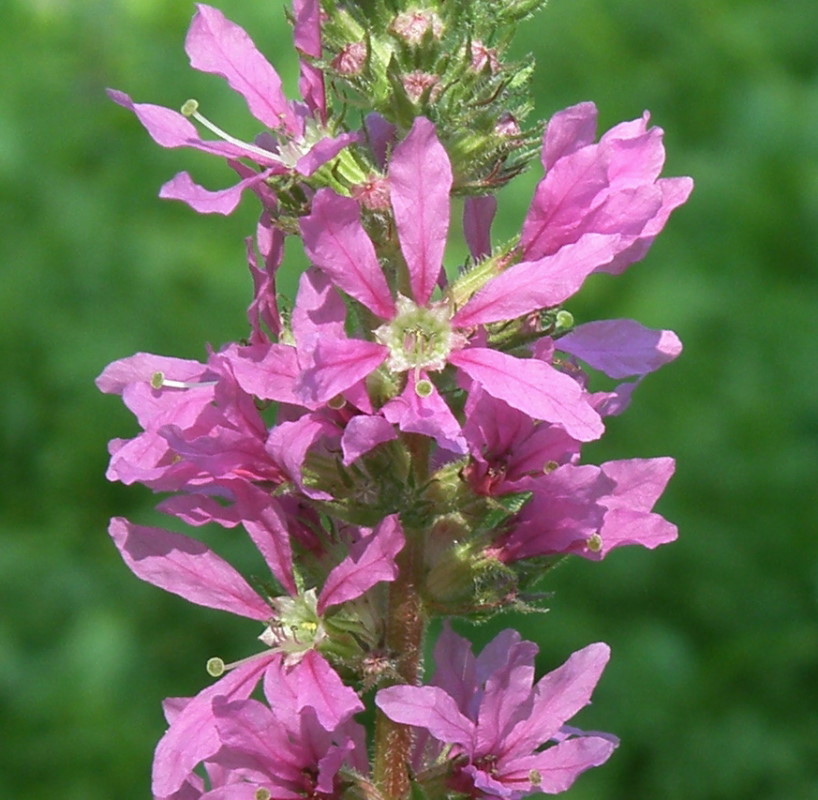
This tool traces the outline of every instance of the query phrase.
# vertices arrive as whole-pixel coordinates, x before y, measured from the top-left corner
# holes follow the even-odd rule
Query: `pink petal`
[[[589,405],[579,384],[572,378],[537,359],[519,359],[490,349],[474,347],[450,354],[449,361],[461,369],[471,378],[481,384],[487,393],[534,418],[561,425],[570,436],[579,441],[591,441],[600,437],[604,429],[600,417]]]
[[[360,140],[359,134],[355,132],[341,134],[335,137],[325,137],[318,142],[304,155],[299,158],[295,165],[296,172],[308,178],[320,167],[337,156],[343,149]]]
[[[616,508],[606,513],[600,533],[602,547],[598,552],[590,551],[580,554],[591,559],[602,558],[613,549],[621,546],[636,545],[651,549],[676,540],[678,536],[678,528],[659,514],[642,512],[623,508]]]
[[[438,280],[443,265],[443,255],[448,234],[452,177],[451,165],[445,150],[437,138],[434,125],[427,119],[418,116],[406,138],[395,148],[390,162],[388,174],[391,200],[401,246],[410,274],[410,281],[415,301],[420,305],[426,304]]]
[[[658,500],[675,470],[675,461],[667,456],[648,459],[630,459],[607,462],[602,465],[603,473],[615,482],[615,487],[610,496],[602,499],[607,508],[626,508],[634,510],[649,512]]]
[[[453,326],[464,327],[517,318],[533,311],[558,305],[578,291],[587,276],[601,265],[610,262],[617,251],[619,236],[604,234],[587,234],[575,243],[566,245],[555,253],[534,261],[527,261],[514,265],[490,280],[452,318]]]
[[[302,374],[299,392],[303,392],[304,397],[316,403],[324,403],[343,392],[367,376],[379,366],[386,358],[389,349],[377,343],[354,339],[330,339],[319,341],[314,354],[315,366],[307,370]]]
[[[250,38],[242,28],[226,19],[219,10],[199,3],[187,35],[185,48],[193,68],[205,72],[219,75],[226,79],[231,88],[244,97],[251,113],[271,129],[283,128],[292,135],[300,135],[300,127],[292,110],[283,93],[281,81],[276,71],[258,51]]]
[[[379,114],[372,112],[366,116],[364,123],[366,134],[366,139],[370,144],[376,163],[381,170],[385,169],[388,153],[394,142],[396,135],[396,129],[394,125],[388,122]]]
[[[610,649],[605,643],[594,643],[576,652],[560,667],[544,676],[535,686],[536,698],[529,717],[517,724],[505,741],[506,752],[524,755],[531,753],[541,744],[549,740],[563,724],[590,702],[591,695],[610,656]]]
[[[555,113],[550,119],[547,125],[543,141],[542,160],[546,172],[551,169],[558,160],[573,153],[579,149],[594,142],[596,134],[597,116],[597,110],[593,102],[584,102]]]
[[[152,783],[153,793],[160,798],[171,795],[181,787],[192,771],[199,763],[213,755],[221,746],[212,709],[212,698],[223,696],[229,699],[245,699],[251,694],[258,682],[260,676],[274,660],[280,659],[280,653],[262,654],[250,661],[233,669],[190,701],[176,717],[158,744],[154,755]]]
[[[310,447],[323,436],[336,433],[335,425],[310,413],[296,420],[278,424],[271,430],[266,446],[274,461],[282,466],[293,481],[313,499],[329,499],[330,495],[321,491],[304,487],[302,480],[302,469],[306,454]]]
[[[199,213],[213,213],[228,215],[233,212],[238,205],[244,190],[261,182],[271,174],[272,170],[267,170],[245,179],[231,187],[221,190],[211,191],[195,183],[187,172],[180,173],[161,187],[159,197],[163,199],[171,199],[183,201]]]
[[[398,723],[427,729],[436,739],[442,742],[459,744],[468,750],[472,750],[475,724],[459,711],[454,701],[443,689],[433,686],[425,686],[419,687],[402,685],[382,689],[376,694],[375,703],[389,718]]]
[[[497,206],[497,199],[492,194],[479,197],[467,196],[464,202],[463,217],[464,235],[472,256],[476,261],[491,253],[491,225],[495,215]]]
[[[343,198],[327,188],[317,192],[313,201],[311,214],[301,219],[301,227],[306,253],[311,262],[325,272],[339,288],[362,303],[375,314],[384,319],[392,319],[396,312],[394,303],[372,243],[361,224],[358,204],[350,198]]]
[[[109,531],[125,562],[139,578],[200,605],[222,610],[261,621],[268,619],[271,614],[270,608],[247,583],[239,573],[202,543],[188,537],[156,528],[133,525],[123,518],[113,518],[110,523]]]
[[[590,768],[601,765],[609,758],[617,744],[609,738],[588,735],[570,739],[523,759],[517,759],[500,768],[500,781],[517,789],[523,789],[528,783],[531,792],[541,792],[547,794],[557,794],[568,790],[580,774]],[[533,772],[540,775],[540,781],[532,784],[530,777]]]
[[[430,396],[420,397],[415,390],[417,378],[410,372],[404,391],[398,396],[389,401],[380,411],[389,422],[399,425],[400,429],[406,432],[418,433],[434,438],[441,448],[460,454],[467,452],[467,446],[459,423],[446,402],[433,385]],[[425,380],[429,380],[422,372],[419,377]]]
[[[165,148],[191,147],[215,155],[231,158],[251,157],[255,160],[266,163],[271,166],[279,163],[278,159],[271,153],[269,161],[259,157],[255,152],[251,154],[244,148],[225,141],[209,141],[201,139],[195,126],[181,113],[158,105],[139,103],[134,103],[128,95],[120,91],[108,89],[107,93],[113,101],[133,112],[157,144]]]
[[[302,54],[320,59],[322,51],[320,16],[320,6],[317,0],[294,0],[293,5],[294,27],[293,33],[294,45]],[[326,104],[323,73],[319,68],[302,58],[300,64],[299,90],[308,108],[319,117],[322,122],[326,122]]]
[[[360,596],[377,583],[384,581],[393,581],[397,574],[396,557],[405,544],[403,533],[397,515],[391,515],[383,520],[370,535],[358,542],[352,549],[352,553],[333,569],[326,578],[318,599],[317,611],[320,615],[329,607],[340,604]]]
[[[644,327],[640,323],[627,319],[597,321],[580,325],[558,340],[557,348],[584,361],[590,366],[603,372],[613,378],[620,379],[649,373],[674,359],[681,353],[682,345],[676,334],[668,330],[655,330]]]
[[[332,731],[350,718],[353,714],[363,710],[364,706],[353,689],[345,685],[336,672],[319,653],[310,649],[293,669],[293,676],[296,681],[299,708],[311,708],[315,710],[318,721],[327,731]]]
[[[360,415],[352,418],[346,425],[341,442],[343,454],[343,462],[346,467],[381,443],[398,438],[394,426],[381,416]]]
[[[288,593],[292,595],[298,594],[293,572],[293,557],[286,516],[276,500],[261,490],[251,489],[241,498],[242,516],[242,524],[264,559],[271,572]]]
[[[296,405],[300,405],[300,401],[293,392],[299,373],[295,347],[278,344],[257,344],[248,346],[232,345],[222,353],[231,365],[236,381],[243,391],[261,399]]]

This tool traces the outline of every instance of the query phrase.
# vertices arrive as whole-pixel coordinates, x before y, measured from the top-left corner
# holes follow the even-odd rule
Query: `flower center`
[[[434,304],[428,307],[420,307],[406,297],[399,296],[397,300],[398,313],[394,320],[376,329],[375,336],[380,342],[388,347],[390,352],[387,362],[388,369],[394,373],[417,369],[441,370],[445,365],[449,354],[456,345],[456,336],[451,328],[449,311],[445,304]]]

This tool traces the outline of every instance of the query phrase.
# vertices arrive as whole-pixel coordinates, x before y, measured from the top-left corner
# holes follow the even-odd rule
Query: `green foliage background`
[[[610,764],[583,777],[569,795],[577,800],[804,800],[818,797],[818,491],[818,366],[815,317],[818,310],[818,4],[813,0],[618,0],[556,0],[523,30],[517,50],[537,56],[537,116],[583,100],[596,100],[604,129],[649,109],[666,132],[668,175],[692,174],[698,186],[644,261],[616,280],[596,279],[571,308],[579,319],[631,316],[651,326],[675,328],[687,346],[681,360],[644,382],[631,408],[588,455],[596,459],[673,454],[680,465],[660,510],[680,525],[680,542],[655,552],[618,551],[600,565],[574,561],[556,571],[546,587],[556,591],[550,614],[503,620],[541,643],[541,668],[555,667],[575,648],[600,639],[610,642],[614,657],[582,725],[619,733],[623,743]],[[0,580],[0,797],[20,799],[135,800],[149,796],[150,752],[164,729],[159,703],[164,696],[193,694],[207,681],[203,666],[209,655],[243,656],[256,627],[195,607],[135,580],[121,563],[104,530],[111,514],[153,522],[149,492],[105,483],[106,440],[137,430],[117,399],[97,395],[92,380],[107,362],[140,350],[199,359],[205,341],[217,346],[245,333],[244,308],[251,292],[241,245],[257,211],[248,200],[233,219],[199,217],[184,206],[156,200],[159,185],[182,168],[215,187],[226,183],[228,170],[196,153],[160,151],[129,114],[105,99],[105,85],[172,107],[195,95],[204,113],[240,135],[253,136],[256,124],[218,79],[189,71],[181,46],[193,4],[172,0],[0,0],[0,333],[3,355]],[[281,4],[222,0],[223,10],[248,30],[292,85],[295,71]],[[533,171],[503,194],[499,236],[511,236],[522,218],[537,174]],[[224,554],[243,563],[239,537],[212,536]]]

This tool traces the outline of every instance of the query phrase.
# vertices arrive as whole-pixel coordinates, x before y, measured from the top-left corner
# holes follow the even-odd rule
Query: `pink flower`
[[[610,654],[606,644],[593,644],[573,654],[566,663],[534,683],[534,658],[538,649],[533,643],[522,641],[514,630],[502,631],[475,659],[468,642],[445,627],[435,649],[437,669],[431,686],[393,686],[377,692],[376,704],[391,720],[425,730],[431,739],[418,754],[415,769],[418,773],[441,755],[443,746],[451,746],[447,759],[453,761],[453,788],[475,798],[504,798],[514,800],[535,792],[553,794],[567,790],[582,771],[605,762],[616,746],[617,739],[607,734],[585,734],[564,724],[587,703]]]
[[[364,531],[347,556],[328,572],[321,591],[297,593],[286,529],[271,500],[257,520],[244,522],[275,578],[292,594],[286,598],[262,598],[233,568],[202,543],[185,536],[160,529],[134,525],[121,518],[112,519],[109,531],[125,562],[139,578],[200,605],[230,612],[262,623],[267,627],[260,638],[271,647],[231,667],[223,677],[191,699],[174,719],[157,748],[154,766],[154,793],[163,798],[181,789],[195,765],[213,756],[220,747],[212,705],[215,698],[222,697],[229,701],[246,700],[262,678],[269,682],[271,669],[279,677],[284,664],[304,663],[318,678],[322,692],[306,686],[300,696],[309,698],[319,723],[329,731],[349,717],[349,708],[363,709],[353,690],[345,685],[317,650],[328,634],[324,627],[324,616],[332,609],[360,597],[379,582],[394,580],[397,570],[394,559],[405,541],[396,516],[386,518],[374,531]],[[225,668],[221,661],[215,668],[216,675]]]
[[[691,178],[658,178],[664,162],[663,131],[658,127],[648,128],[649,113],[645,112],[641,118],[615,126],[594,143],[597,111],[593,103],[585,102],[556,113],[549,121],[543,141],[542,163],[546,173],[537,188],[524,224],[521,242],[525,259],[535,259],[553,253],[591,233],[616,233],[621,237],[616,258],[598,266],[596,270],[619,274],[630,264],[642,258],[674,209],[686,201],[693,187]]]
[[[249,188],[259,193],[268,205],[275,201],[265,182],[271,175],[293,172],[307,177],[356,139],[358,134],[346,133],[333,137],[326,128],[326,109],[321,74],[309,64],[302,63],[301,89],[307,106],[288,101],[283,92],[281,79],[275,70],[260,53],[244,30],[224,17],[217,9],[199,3],[186,38],[186,51],[194,69],[222,76],[245,100],[252,115],[270,130],[251,143],[240,141],[221,130],[199,114],[197,101],[186,101],[182,113],[156,105],[133,102],[129,96],[120,91],[108,90],[112,99],[135,113],[154,141],[166,148],[189,147],[226,158],[243,180],[228,189],[211,191],[195,184],[187,172],[180,173],[162,187],[160,197],[182,200],[201,213],[229,214],[235,209],[244,190]],[[310,56],[320,55],[320,39],[318,25],[318,3],[314,0],[302,0],[296,4],[295,42],[301,51]],[[202,140],[189,116],[217,135],[217,140]],[[250,161],[254,168],[249,169],[238,160]]]
[[[463,453],[464,445],[458,424],[427,374],[452,365],[490,394],[532,417],[558,424],[581,442],[597,438],[602,432],[601,421],[575,380],[539,358],[520,359],[481,345],[480,325],[512,319],[560,303],[578,289],[587,274],[614,257],[618,237],[613,234],[590,234],[554,255],[517,264],[492,279],[459,309],[453,309],[449,297],[438,301],[431,299],[437,284],[446,285],[441,266],[449,226],[449,194],[453,177],[449,160],[429,120],[417,118],[407,138],[395,148],[389,166],[390,198],[407,274],[401,275],[401,266],[392,265],[389,281],[398,281],[403,289],[394,297],[373,245],[361,224],[357,203],[325,189],[316,193],[311,214],[302,219],[302,231],[308,258],[340,288],[384,322],[371,332],[372,340],[323,335],[314,350],[312,364],[302,375],[302,395],[316,402],[325,402],[362,380],[383,364],[395,376],[407,375],[403,392],[382,410],[383,415],[404,429],[434,436],[442,447]]]

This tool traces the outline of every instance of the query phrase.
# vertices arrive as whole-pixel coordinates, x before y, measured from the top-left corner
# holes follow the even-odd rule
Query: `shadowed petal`
[[[557,348],[584,361],[593,368],[598,369],[613,378],[620,379],[649,373],[674,359],[681,353],[682,345],[676,334],[668,330],[655,330],[647,328],[635,321],[627,319],[594,321],[578,326],[559,339]]]
[[[395,558],[403,547],[405,542],[402,530],[397,515],[391,515],[383,520],[370,535],[353,545],[351,554],[333,569],[327,577],[318,599],[317,611],[320,615],[328,608],[358,597],[379,582],[394,580],[397,574]]]

